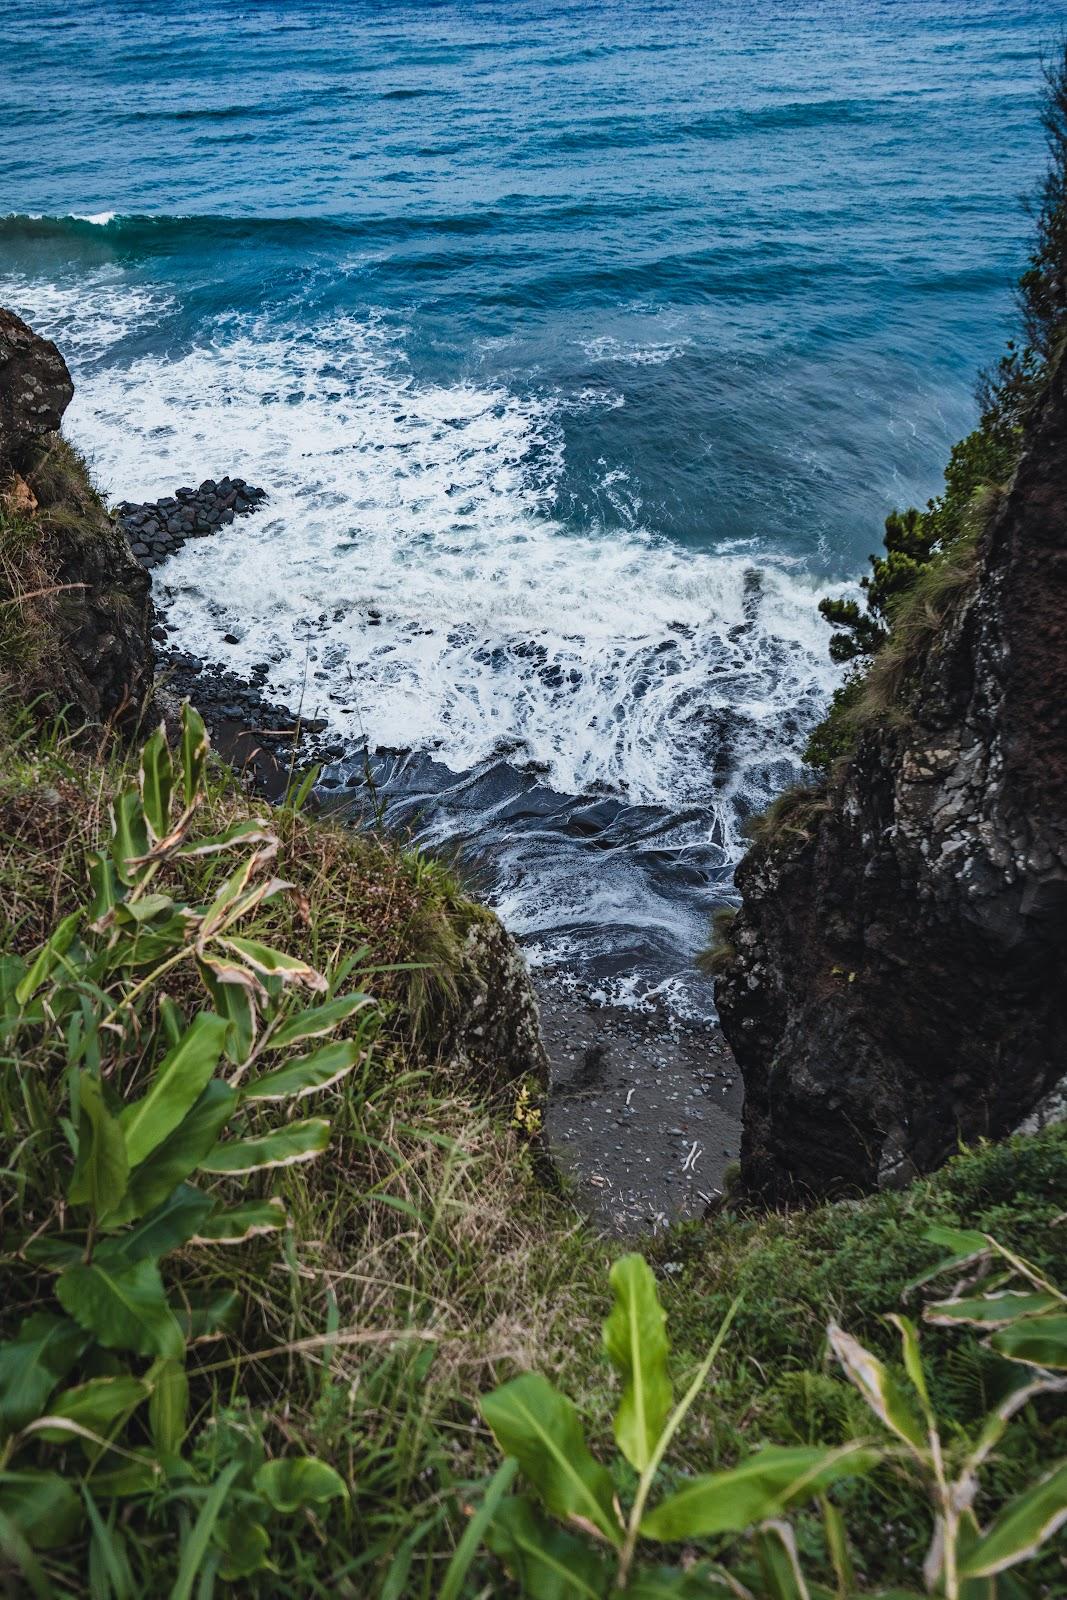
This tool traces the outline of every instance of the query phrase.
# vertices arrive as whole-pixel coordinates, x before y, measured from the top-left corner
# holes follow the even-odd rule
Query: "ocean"
[[[836,681],[816,600],[853,586],[890,510],[936,494],[949,448],[975,421],[974,380],[1009,335],[1028,228],[1020,199],[1041,176],[1040,57],[1067,20],[1064,6],[1016,0],[615,0],[611,3],[178,0],[176,4],[5,0],[0,28],[0,298],[61,344],[78,387],[66,424],[110,501],[151,499],[210,476],[239,474],[269,491],[266,509],[182,550],[153,575],[181,646],[241,674],[262,663],[273,700],[327,720],[344,750],[328,777],[349,784],[370,770],[391,824],[451,848],[538,965],[568,971],[603,999],[707,1016],[713,996],[693,964],[744,844],[746,820],[799,773],[799,752]]]

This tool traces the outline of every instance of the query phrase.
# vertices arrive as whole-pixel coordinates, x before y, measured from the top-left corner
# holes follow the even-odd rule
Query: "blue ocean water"
[[[206,0],[171,3],[5,0],[0,28],[0,297],[62,343],[79,387],[67,424],[112,499],[153,497],[206,476],[237,471],[272,494],[267,512],[184,550],[155,575],[183,644],[238,671],[265,662],[273,697],[328,716],[359,770],[368,745],[397,821],[463,844],[534,959],[571,961],[609,992],[702,1008],[710,1002],[690,966],[743,842],[743,819],[796,773],[796,754],[833,684],[816,597],[855,579],[889,509],[935,493],[949,445],[974,421],[973,381],[1008,333],[1027,229],[1019,200],[1041,174],[1040,54],[1063,30],[1065,6],[1026,0],[511,0]]]

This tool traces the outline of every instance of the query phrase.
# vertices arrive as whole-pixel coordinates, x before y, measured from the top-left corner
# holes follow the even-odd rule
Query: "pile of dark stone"
[[[155,628],[157,682],[175,703],[189,698],[205,718],[215,748],[241,770],[248,768],[259,789],[276,799],[278,778],[285,779],[294,760],[301,766],[332,763],[346,753],[345,743],[329,737],[327,719],[301,717],[269,700],[262,691],[269,667],[264,663],[253,667],[247,679],[169,644],[169,628],[161,622]],[[340,780],[324,782],[324,787],[337,787]]]
[[[139,504],[123,501],[115,509],[116,520],[128,538],[133,554],[145,568],[153,568],[183,545],[187,539],[207,536],[232,523],[236,516],[251,513],[266,497],[266,491],[246,483],[244,479],[227,477],[217,480],[207,479],[197,488],[180,487],[174,496],[166,496],[157,501]]]

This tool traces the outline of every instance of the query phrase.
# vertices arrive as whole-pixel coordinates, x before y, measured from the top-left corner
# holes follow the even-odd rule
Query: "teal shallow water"
[[[178,5],[10,0],[0,19],[0,55],[17,64],[0,89],[0,294],[64,344],[79,385],[69,424],[113,498],[156,495],[207,475],[235,470],[272,491],[271,511],[243,529],[185,550],[157,575],[183,643],[238,670],[266,661],[276,699],[310,699],[350,745],[412,752],[387,768],[398,811],[434,837],[461,838],[482,860],[493,895],[535,956],[572,959],[606,989],[708,1003],[688,966],[741,845],[743,817],[791,777],[797,750],[832,684],[816,595],[855,577],[888,509],[935,492],[948,447],[973,421],[973,377],[1004,340],[1026,231],[1018,200],[1040,172],[1039,55],[1067,17],[1062,5],[933,0],[614,4],[183,3]]]

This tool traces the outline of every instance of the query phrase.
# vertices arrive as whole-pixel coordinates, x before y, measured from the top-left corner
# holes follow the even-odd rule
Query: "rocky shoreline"
[[[210,729],[216,749],[268,798],[280,799],[295,768],[329,760],[344,748],[326,740],[327,721],[304,718],[270,701],[261,691],[269,668],[263,663],[245,679],[173,645],[165,604],[155,592],[152,637],[155,652],[156,698],[164,714],[172,714],[186,697],[197,706]],[[208,537],[233,524],[236,518],[251,515],[268,500],[267,490],[227,475],[149,502],[120,501],[112,511],[116,525],[125,536],[132,554],[143,570],[155,569],[189,540]]]
[[[658,1231],[672,1221],[700,1216],[721,1198],[740,1147],[742,1085],[722,1032],[709,1023],[684,1023],[663,1012],[601,1004],[588,992],[578,972],[539,973],[534,980],[551,1079],[544,1128],[554,1156],[570,1180],[576,1201],[612,1234]],[[173,645],[165,607],[157,596],[155,628],[157,699],[165,714],[175,714],[181,699],[190,698],[205,718],[216,750],[233,765],[247,785],[271,800],[281,800],[298,773],[315,764],[327,765],[351,753],[321,719],[306,719],[270,701],[262,691],[270,667],[259,664],[246,679]],[[122,501],[115,514],[143,568],[155,568],[190,537],[206,537],[256,510],[268,498],[264,491],[228,476],[141,506]],[[357,805],[367,797],[362,783],[347,788],[328,770],[313,790],[312,805]]]

